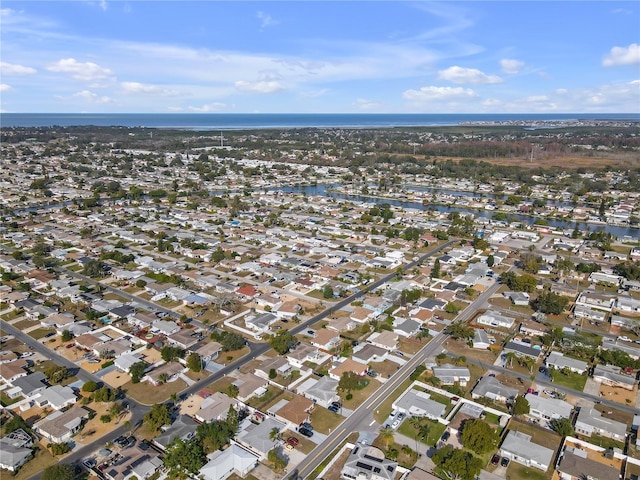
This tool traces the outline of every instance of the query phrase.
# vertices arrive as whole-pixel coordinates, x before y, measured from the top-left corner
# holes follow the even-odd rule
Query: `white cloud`
[[[640,44],[633,43],[626,47],[620,47],[616,46],[612,48],[608,55],[604,59],[602,64],[606,67],[640,64]]]
[[[100,3],[100,7],[103,11],[107,11],[108,5],[106,0],[101,0]]]
[[[271,17],[272,16],[261,11],[259,11],[256,15],[259,20],[261,20],[261,30],[265,28],[277,25],[279,22],[275,20]]]
[[[91,81],[105,78],[112,75],[111,70],[102,67],[92,62],[87,62],[85,63],[79,62],[73,58],[68,58],[66,59],[62,59],[47,68],[49,71],[67,73],[77,80],[87,81]]]
[[[272,80],[270,81],[264,81],[250,82],[239,80],[234,83],[236,89],[243,92],[256,93],[266,94],[279,92],[285,90],[285,88],[280,82]]]
[[[451,101],[474,98],[478,95],[471,89],[465,89],[461,87],[446,87],[426,86],[416,90],[410,89],[403,92],[403,98],[407,100],[420,102],[435,101]]]
[[[187,111],[188,110],[192,112],[203,113],[214,112],[218,112],[222,110],[226,107],[226,104],[218,102],[213,102],[198,107],[192,106],[187,107]]]
[[[525,64],[521,61],[513,59],[501,59],[500,61],[501,67],[501,71],[506,74],[510,74],[512,75],[520,73]]]
[[[304,91],[299,94],[299,95],[304,98],[317,98],[326,95],[329,91],[329,89],[325,88],[323,89],[318,90]]]
[[[5,62],[0,62],[0,71],[3,76],[18,75],[29,75],[34,74],[37,72],[34,68],[21,65],[17,64],[12,64]]]
[[[478,69],[468,68],[457,66],[453,66],[438,72],[438,79],[449,81],[458,84],[493,84],[503,82],[500,77],[493,75],[487,75],[479,70]]]
[[[10,85],[6,84],[0,84],[0,92],[8,91],[12,89],[12,87]]]
[[[146,95],[167,96],[174,96],[178,93],[171,90],[165,89],[159,86],[148,84],[144,84],[137,82],[121,82],[120,86],[123,90],[125,94],[135,94],[139,95],[142,94]]]
[[[487,98],[489,99],[485,99],[482,103],[483,106],[490,107],[494,107],[503,105],[503,101],[498,99],[492,98]]]
[[[618,14],[629,15],[633,13],[631,10],[622,8],[617,8],[613,10],[612,11],[613,14]]]
[[[351,105],[361,110],[369,110],[374,109],[379,107],[381,105],[377,102],[376,102],[362,98],[360,98],[355,100]]]
[[[95,93],[88,90],[84,90],[74,94],[73,96],[84,100],[91,103],[103,104],[112,103],[113,101],[112,99],[106,96],[101,96]]]

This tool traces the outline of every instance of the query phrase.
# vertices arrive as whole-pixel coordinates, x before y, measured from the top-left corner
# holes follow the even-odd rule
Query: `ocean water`
[[[470,122],[497,122],[514,121],[529,122],[556,121],[601,120],[640,121],[640,114],[220,114],[180,114],[100,114],[2,113],[0,117],[0,127],[101,126],[164,128],[199,130],[241,129],[337,127],[359,128],[419,126],[447,126]]]

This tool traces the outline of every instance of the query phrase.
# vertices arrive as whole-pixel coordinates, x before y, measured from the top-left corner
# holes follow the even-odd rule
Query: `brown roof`
[[[308,419],[310,411],[313,409],[314,405],[313,401],[307,398],[297,395],[293,399],[277,411],[274,413],[281,417],[296,424],[302,423]]]
[[[331,373],[339,377],[344,373],[348,372],[352,372],[362,376],[367,369],[367,366],[348,358],[346,360],[337,366],[330,370],[330,374]]]

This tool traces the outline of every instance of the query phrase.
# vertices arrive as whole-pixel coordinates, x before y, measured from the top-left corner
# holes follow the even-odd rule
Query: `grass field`
[[[571,372],[564,373],[556,371],[553,377],[553,383],[569,388],[580,391],[583,391],[585,385],[588,377],[585,375],[581,375],[577,373]]]
[[[321,433],[328,434],[330,429],[332,432],[343,420],[343,416],[332,412],[322,407],[316,406],[311,415],[311,419],[314,429]]]
[[[376,410],[373,415],[376,421],[381,424],[387,419],[390,414],[392,410],[392,405],[395,400],[413,383],[411,379],[407,379],[386,398]]]
[[[153,405],[167,400],[171,394],[180,392],[187,387],[186,383],[183,380],[179,379],[159,386],[152,386],[146,382],[142,382],[135,384],[129,381],[122,388],[126,395],[131,397],[142,404],[147,405]]]
[[[507,477],[511,480],[547,480],[548,476],[543,472],[535,468],[525,466],[512,461],[509,466],[507,470]]]
[[[417,437],[417,441],[430,446],[434,446],[440,438],[447,427],[439,422],[426,419],[421,419],[420,425],[424,425],[429,426],[429,433],[426,438]],[[402,423],[398,429],[398,432],[410,438],[415,438],[418,431],[418,429],[414,428],[407,419]]]

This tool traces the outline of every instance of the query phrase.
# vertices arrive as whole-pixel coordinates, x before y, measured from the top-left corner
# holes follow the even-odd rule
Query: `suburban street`
[[[440,333],[432,339],[404,365],[379,389],[375,393],[368,402],[364,403],[353,412],[335,431],[330,434],[322,444],[318,445],[292,473],[285,475],[284,479],[295,480],[307,478],[327,456],[340,445],[351,432],[358,432],[370,426],[371,415],[409,376],[417,366],[425,362],[428,357],[436,355],[443,350],[442,346],[448,335]],[[499,289],[500,284],[496,282],[483,293],[457,316],[455,320],[466,321],[485,304],[488,299]]]

